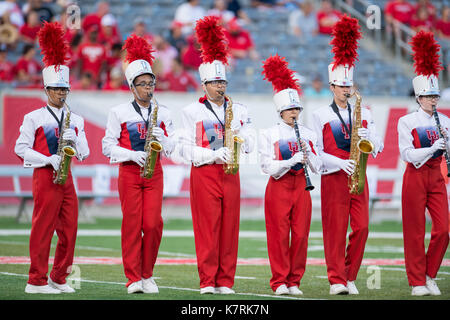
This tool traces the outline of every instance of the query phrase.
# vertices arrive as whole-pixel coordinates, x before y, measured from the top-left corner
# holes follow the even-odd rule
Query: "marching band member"
[[[243,152],[248,153],[253,149],[255,138],[252,132],[247,108],[242,104],[233,102],[225,94],[227,83],[225,67],[228,54],[223,30],[216,17],[206,17],[196,23],[196,34],[201,47],[203,63],[198,68],[205,96],[185,107],[182,111],[182,123],[185,132],[182,153],[185,160],[192,163],[190,179],[190,198],[201,294],[219,293],[224,294],[234,293],[233,288],[237,261],[240,209],[240,184],[239,173],[231,174],[224,173],[224,163],[229,163],[233,156],[229,146],[224,144],[224,135],[231,131],[244,140],[242,147]],[[233,120],[227,124],[227,112],[232,114]]]
[[[439,269],[449,243],[448,199],[445,182],[440,169],[443,153],[448,154],[448,131],[450,127],[450,120],[444,115],[432,110],[438,102],[440,95],[438,80],[439,72],[442,68],[439,61],[439,45],[435,40],[432,33],[421,31],[412,38],[411,44],[414,54],[416,76],[412,81],[416,98],[419,108],[414,112],[400,118],[398,124],[399,146],[401,158],[408,163],[403,177],[402,196],[402,212],[405,264],[409,284],[412,288],[412,295],[416,296],[433,295],[440,295],[441,293],[434,279]],[[432,221],[431,238],[427,252],[424,245],[425,231],[425,212],[427,208]],[[434,118],[438,116],[439,126]],[[442,124],[440,133],[438,128]]]
[[[344,15],[334,26],[332,42],[334,57],[333,63],[328,66],[330,89],[334,96],[331,105],[320,108],[313,113],[314,130],[318,138],[318,153],[323,161],[321,183],[321,202],[324,249],[331,295],[342,294],[359,294],[354,282],[360,267],[368,234],[369,212],[369,190],[366,182],[362,194],[352,194],[348,188],[349,180],[355,169],[355,161],[349,159],[352,136],[352,126],[361,125],[357,132],[359,137],[370,140],[374,146],[372,155],[376,156],[383,148],[383,143],[377,133],[370,111],[365,108],[361,108],[361,116],[362,124],[352,123],[355,107],[350,105],[348,101],[353,81],[354,62],[357,58],[357,41],[362,37],[357,20]],[[346,235],[350,218],[351,231],[349,241],[346,248]]]
[[[127,50],[125,75],[134,98],[132,102],[121,104],[111,109],[108,116],[105,136],[102,141],[103,154],[109,158],[111,164],[120,163],[119,169],[118,188],[123,216],[121,232],[122,255],[125,275],[128,280],[126,285],[128,293],[159,293],[158,288],[152,276],[162,235],[163,223],[161,215],[163,192],[163,173],[159,152],[151,152],[144,149],[156,140],[159,149],[162,149],[165,155],[169,157],[174,147],[172,140],[173,128],[170,112],[165,106],[159,105],[153,98],[156,80],[151,67],[153,62],[152,49],[146,40],[135,35],[131,35],[125,43],[123,48]],[[150,178],[146,175],[147,170],[154,171]],[[152,158],[154,166],[151,170],[149,166]]]
[[[315,152],[316,136],[313,131],[301,125],[296,125],[299,115],[303,108],[300,103],[298,91],[300,88],[293,77],[293,72],[287,68],[287,62],[277,55],[267,59],[263,66],[265,78],[272,83],[275,92],[274,99],[277,113],[281,119],[277,124],[261,132],[259,142],[259,151],[262,171],[271,176],[267,185],[265,195],[265,215],[268,252],[272,274],[270,285],[276,295],[287,294],[299,295],[303,294],[299,287],[306,266],[307,250],[312,208],[311,203],[311,197],[307,189],[312,189],[307,171],[305,176],[305,165],[316,173],[320,173],[321,161]],[[299,137],[295,136],[298,129]]]
[[[64,31],[59,23],[54,23],[44,23],[38,34],[39,43],[46,67],[43,70],[44,90],[47,96],[47,106],[35,110],[25,115],[15,147],[15,153],[22,159],[25,168],[34,168],[32,183],[32,191],[34,204],[29,248],[31,260],[28,283],[25,289],[25,293],[41,293],[45,294],[72,293],[76,291],[66,283],[66,278],[71,272],[77,232],[78,208],[78,201],[70,170],[70,157],[61,158],[61,151],[66,144],[70,144],[74,154],[81,161],[88,157],[89,149],[84,130],[84,119],[65,108],[65,102],[70,88],[69,79],[69,68],[64,65],[69,47],[64,38]],[[49,255],[52,237],[56,229],[58,239],[53,266],[49,279],[47,276]],[[69,166],[68,172],[62,169],[61,161]],[[55,179],[64,176],[60,181]]]

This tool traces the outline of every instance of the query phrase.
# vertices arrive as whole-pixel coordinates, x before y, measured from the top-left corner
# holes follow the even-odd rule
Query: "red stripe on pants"
[[[54,262],[50,276],[53,281],[60,284],[64,284],[66,282],[65,278],[70,274],[72,265],[77,232],[78,206],[78,202],[71,174],[70,173],[64,185],[58,185],[53,183],[53,168],[48,167],[34,169],[32,183],[32,190],[34,203],[31,232],[29,246],[31,262],[29,272],[29,278],[28,283],[34,285],[47,285],[48,262],[52,237],[56,230],[58,238],[55,254]]]
[[[353,281],[356,279],[364,254],[365,245],[368,235],[369,212],[368,205],[369,193],[367,181],[364,190],[360,195],[350,195],[348,185],[348,176],[343,170],[337,171],[339,172],[321,176],[321,194],[322,218],[324,245],[324,251],[327,268],[328,277],[330,284],[342,284],[346,285],[347,281]],[[350,232],[348,244],[346,247],[346,237],[349,221],[352,232]]]
[[[423,286],[426,282],[426,275],[435,278],[449,243],[449,232],[448,201],[445,183],[438,164],[431,165],[428,162],[418,169],[408,164],[403,177],[402,196],[402,212],[405,264],[408,280],[410,286]],[[432,222],[431,238],[427,252],[424,245],[426,220],[425,218],[425,209],[428,209]]]
[[[221,163],[198,167],[192,166],[190,180],[190,198],[198,268],[201,288],[209,286],[218,287],[223,286],[231,288],[234,282],[237,260],[239,233],[240,199],[240,185],[239,172],[235,175],[225,174]]]
[[[152,178],[148,179],[140,177],[140,168],[138,165],[125,163],[120,166],[119,170],[118,187],[123,217],[121,231],[122,256],[124,267],[124,273],[128,280],[126,286],[143,278],[148,278],[152,276],[161,240],[163,227],[163,221],[161,215],[163,191],[163,172],[159,161],[158,160]]]
[[[265,191],[265,214],[268,252],[272,275],[270,282],[271,289],[275,291],[280,285],[285,284],[289,287],[299,285],[305,271],[307,255],[308,240],[311,218],[311,200],[310,193],[305,190],[306,183],[304,174],[295,175],[287,173],[279,179],[270,178]]]

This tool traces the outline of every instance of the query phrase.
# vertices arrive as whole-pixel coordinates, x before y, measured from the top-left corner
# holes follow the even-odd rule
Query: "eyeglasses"
[[[151,87],[155,86],[156,82],[157,81],[152,81],[154,82],[142,82],[134,85],[137,87]]]
[[[440,98],[440,96],[438,95],[427,95],[429,96],[424,96],[426,99],[431,100],[435,99],[439,100]]]
[[[48,89],[55,92],[60,91],[58,92],[65,93],[69,92],[69,88],[63,87],[47,87],[47,89]]]
[[[212,80],[214,81],[210,81],[206,83],[216,87],[221,86],[225,86],[227,85],[227,81],[223,80]]]

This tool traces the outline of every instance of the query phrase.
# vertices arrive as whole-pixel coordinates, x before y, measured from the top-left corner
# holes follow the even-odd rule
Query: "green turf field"
[[[393,300],[450,300],[450,266],[442,266],[437,277],[437,283],[442,291],[442,296],[417,298],[411,297],[404,267],[403,265],[362,265],[356,283],[361,295],[355,296],[332,296],[328,294],[329,286],[324,265],[308,265],[300,287],[305,295],[299,297],[293,296],[274,296],[269,286],[270,270],[269,265],[238,265],[234,289],[236,295],[199,295],[199,282],[196,265],[155,265],[154,276],[160,289],[160,294],[127,294],[122,265],[80,264],[75,266],[71,282],[78,289],[75,294],[45,295],[30,295],[24,293],[29,264],[0,264],[0,300],[50,299],[55,300],[154,300],[158,299],[169,300],[275,300],[314,299],[349,300],[353,299],[372,300],[388,299]],[[99,230],[120,231],[120,219],[102,219],[98,218],[94,224],[79,224],[79,230],[85,233],[77,238],[76,257],[121,257],[120,242],[120,235],[99,236],[88,234]],[[386,232],[387,237],[368,238],[364,259],[403,259],[403,243],[401,237],[401,222],[384,222],[370,225],[370,232],[378,235],[382,232]],[[170,232],[163,237],[158,258],[195,259],[194,238],[188,234],[192,229],[191,220],[167,220],[164,224],[164,232]],[[239,231],[255,232],[255,236],[240,237],[239,258],[268,258],[264,232],[264,221],[242,220]],[[28,257],[28,235],[5,235],[1,234],[0,239],[0,257]],[[320,236],[321,228],[321,221],[312,221],[311,230],[316,236],[309,238],[308,258],[323,259],[323,243]],[[13,218],[1,217],[0,222],[0,230],[30,230],[30,224],[17,224]],[[56,240],[54,236],[51,253],[53,257]],[[189,231],[181,237],[176,231]],[[449,249],[444,259],[450,259]],[[431,225],[427,225],[427,232],[431,230]]]

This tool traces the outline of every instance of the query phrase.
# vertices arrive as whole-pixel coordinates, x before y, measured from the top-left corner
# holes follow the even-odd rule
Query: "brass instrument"
[[[229,103],[226,109],[225,114],[225,124],[224,143],[224,147],[228,147],[231,152],[231,158],[230,162],[224,164],[224,170],[226,174],[235,174],[238,172],[239,168],[240,152],[241,146],[244,140],[235,134],[235,133],[231,128],[231,123],[233,119],[232,101],[230,97],[225,95],[224,92],[220,92]]]
[[[156,140],[152,133],[152,129],[157,126],[158,105],[155,98],[152,99],[154,106],[151,121],[151,126],[147,130],[146,140],[145,142],[144,151],[147,155],[144,165],[141,169],[141,176],[144,178],[150,179],[153,175],[156,162],[158,155],[163,149],[162,144]]]
[[[53,176],[53,182],[56,184],[62,185],[66,182],[70,169],[71,161],[73,157],[77,155],[75,144],[71,141],[67,140],[63,140],[63,135],[65,131],[70,128],[70,118],[71,112],[66,103],[63,100],[65,107],[66,111],[66,115],[64,120],[64,124],[61,128],[61,132],[59,132],[59,136],[57,153],[61,158],[61,160],[57,171],[54,171]]]
[[[372,142],[366,139],[360,139],[358,135],[358,129],[362,127],[361,116],[361,103],[362,97],[356,89],[350,97],[354,95],[356,98],[355,107],[352,124],[353,124],[351,135],[350,157],[349,159],[355,161],[355,169],[353,173],[349,178],[348,186],[351,194],[360,194],[363,192],[365,183],[366,170],[368,155],[373,152],[374,146]]]

